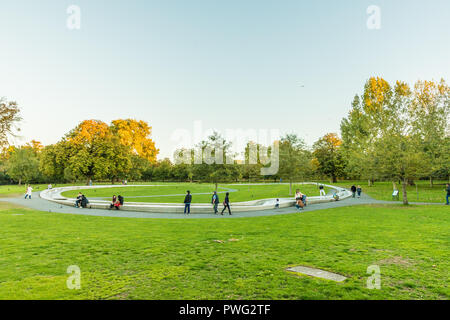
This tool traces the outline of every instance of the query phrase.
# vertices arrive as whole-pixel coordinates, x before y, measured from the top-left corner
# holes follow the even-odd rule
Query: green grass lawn
[[[124,196],[126,201],[137,202],[159,202],[178,203],[183,202],[186,190],[190,190],[193,194],[193,203],[209,203],[211,200],[212,193],[216,185],[210,184],[173,183],[154,187],[117,187],[105,189],[81,190],[89,198],[95,197],[98,198],[110,199],[114,195],[120,195]],[[279,197],[289,197],[289,185],[283,184],[251,185],[232,185],[220,184],[218,191],[227,191],[224,188],[237,190],[237,192],[230,192],[230,202],[236,202]],[[296,184],[292,186],[294,191],[298,188],[304,193],[310,196],[320,195],[317,185],[300,185]],[[65,191],[63,195],[69,197],[76,197],[79,191]],[[220,199],[224,200],[225,194],[219,194]],[[157,196],[160,195],[170,195],[172,194],[179,194],[175,196]],[[208,194],[200,194],[196,195],[195,193],[210,193]],[[147,198],[138,196],[153,196]]]
[[[69,215],[35,211],[0,202],[0,299],[448,299],[450,295],[448,286],[450,263],[450,207],[441,206],[362,206],[339,208],[297,214],[252,218],[218,219],[135,219]],[[284,269],[294,265],[303,265],[320,268],[345,275],[350,278],[341,283],[290,274]],[[381,267],[381,290],[366,289],[367,267],[375,264]],[[72,264],[81,268],[81,290],[66,289],[67,269]]]
[[[428,181],[418,180],[414,182],[418,185],[416,186],[408,186],[407,189],[408,200],[411,202],[443,203],[445,203],[446,192],[444,192],[446,181],[435,181],[433,187],[430,186]],[[392,200],[393,186],[392,182],[377,182],[371,187],[368,186],[368,181],[340,181],[336,183],[331,183],[334,185],[349,188],[354,184],[356,186],[361,185],[363,191],[375,199],[391,201]],[[399,201],[402,201],[401,185],[397,184],[397,188],[400,190]],[[324,182],[330,184],[329,182]]]

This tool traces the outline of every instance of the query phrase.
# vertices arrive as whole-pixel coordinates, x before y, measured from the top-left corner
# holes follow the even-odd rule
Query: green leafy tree
[[[281,138],[279,146],[279,168],[278,175],[283,178],[287,179],[289,182],[289,195],[293,194],[292,186],[294,179],[298,178],[303,179],[311,175],[312,170],[311,163],[311,154],[307,147],[305,142],[295,134],[287,134]]]
[[[39,177],[40,172],[39,169],[39,161],[36,154],[31,149],[27,148],[17,148],[10,156],[7,162],[7,174],[15,181],[16,181],[20,186],[22,182],[29,183],[33,180]]]
[[[448,141],[450,105],[450,89],[443,79],[438,83],[431,81],[419,81],[415,84],[411,103],[408,114],[411,121],[412,131],[419,141],[427,160],[426,173],[429,177],[431,188],[433,185],[433,178],[437,175],[442,174],[449,162],[446,144],[448,147]]]

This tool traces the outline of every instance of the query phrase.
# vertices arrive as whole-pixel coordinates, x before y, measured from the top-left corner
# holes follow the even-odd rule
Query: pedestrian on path
[[[184,214],[187,215],[185,214],[189,215],[190,213],[190,207],[192,200],[192,195],[191,195],[189,190],[188,190],[184,200],[185,207],[184,210]]]
[[[447,191],[446,200],[446,205],[449,205],[450,189],[450,186],[447,182],[446,187],[446,193]]]
[[[29,198],[30,200],[32,197],[32,193],[33,187],[32,189],[31,185],[28,185],[26,189],[25,199]]]
[[[321,185],[319,187],[320,192],[320,196],[326,196],[325,189],[324,191],[324,187],[325,186]]]
[[[352,185],[351,190],[352,194],[352,198],[355,198],[356,193],[357,189],[355,185]]]
[[[230,207],[229,198],[229,192],[227,192],[225,198],[224,202],[223,203],[224,207],[221,213],[222,216],[226,208],[228,208],[229,215],[232,215]]]
[[[358,198],[360,198],[361,197],[362,189],[360,185],[358,185],[357,190],[356,188]]]
[[[214,214],[218,214],[218,206],[220,202],[219,201],[219,197],[216,191],[214,191],[211,202],[213,205],[214,210]]]

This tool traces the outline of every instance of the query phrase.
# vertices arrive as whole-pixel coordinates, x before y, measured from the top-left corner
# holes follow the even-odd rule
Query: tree
[[[16,124],[22,119],[20,116],[20,111],[16,102],[8,101],[4,98],[0,98],[0,148],[2,148],[8,144],[8,135],[14,135],[14,129],[16,128]]]
[[[160,149],[156,149],[155,144],[150,137],[152,128],[148,124],[147,122],[140,120],[140,121],[132,119],[120,119],[112,121],[111,129],[113,133],[119,137],[120,141],[123,145],[131,147],[132,152],[146,159],[152,163],[155,163],[157,155]]]
[[[28,183],[39,176],[39,161],[36,155],[33,151],[28,148],[17,148],[10,156],[7,162],[7,173],[14,181],[18,182],[19,186],[23,182]]]
[[[313,148],[313,155],[316,163],[317,169],[319,173],[324,175],[330,177],[332,182],[337,182],[337,177],[343,175],[345,166],[341,150],[342,140],[334,133],[328,133],[314,143]]]
[[[94,120],[86,120],[81,123],[64,138],[62,142],[63,149],[67,162],[64,174],[66,178],[76,179],[84,177],[88,181],[91,179],[102,179],[106,178],[111,179],[113,184],[116,179],[125,177],[132,168],[131,153],[130,147],[120,143],[119,137],[113,135],[108,125],[102,121]]]
[[[172,176],[172,164],[170,160],[171,159],[166,158],[165,159],[158,162],[155,166],[153,170],[153,178],[157,180],[163,180],[161,181],[170,180]]]
[[[450,89],[443,79],[438,83],[431,81],[418,81],[415,85],[412,99],[409,111],[409,117],[411,120],[412,131],[420,141],[428,162],[426,173],[429,176],[431,188],[433,185],[433,177],[442,172],[448,164],[448,153],[445,149],[445,145],[448,144],[448,138],[449,124],[448,119],[450,111]]]
[[[293,195],[292,184],[294,179],[298,177],[304,178],[310,175],[312,170],[311,165],[311,153],[307,149],[306,144],[303,139],[299,138],[296,134],[287,134],[281,138],[279,146],[279,170],[278,175],[289,180],[289,194]]]
[[[376,178],[376,170],[377,164],[374,155],[373,142],[375,138],[376,132],[371,129],[369,118],[364,107],[363,99],[356,95],[352,103],[352,107],[347,117],[341,121],[341,135],[342,139],[341,152],[346,161],[346,165],[344,170],[346,175],[353,178],[366,178],[369,182],[369,186],[373,184]],[[371,89],[367,85],[366,90]]]
[[[422,176],[429,172],[429,166],[423,143],[425,135],[419,127],[428,122],[434,123],[428,113],[418,106],[417,97],[423,95],[416,93],[416,99],[407,84],[398,80],[393,88],[385,79],[372,77],[366,83],[360,103],[354,103],[348,119],[344,119],[341,125],[344,138],[344,149],[349,155],[364,154],[358,159],[364,159],[368,162],[362,162],[363,171],[371,173],[385,179],[390,179],[394,183],[400,181],[402,185],[403,203],[408,204],[406,187],[409,182]],[[435,145],[445,144],[445,139]],[[431,104],[426,104],[428,108]],[[437,132],[432,130],[428,132]]]
[[[231,144],[217,132],[213,132],[207,139],[200,142],[196,147],[194,154],[193,175],[197,178],[210,181],[215,184],[217,190],[218,186],[218,182],[234,179],[239,176],[239,170],[235,169],[234,155],[231,151]]]
[[[252,141],[249,141],[246,146],[244,152],[244,162],[241,166],[241,174],[242,178],[250,180],[252,177],[256,177],[261,175],[261,169],[263,166],[260,157],[261,151],[264,147],[261,145]]]

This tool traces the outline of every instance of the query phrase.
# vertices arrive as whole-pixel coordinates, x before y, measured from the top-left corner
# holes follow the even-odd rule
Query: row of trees
[[[27,182],[64,182],[86,180],[109,180],[113,183],[120,179],[140,179],[143,171],[154,164],[159,151],[150,137],[151,133],[151,128],[146,122],[129,119],[113,120],[110,125],[98,120],[87,120],[82,122],[65,136],[56,144],[45,146],[34,140],[29,144],[19,147],[9,146],[3,148],[0,163],[1,178],[10,179],[18,183]]]
[[[250,141],[239,157],[231,152],[231,142],[225,140],[219,133],[214,133],[191,150],[177,150],[174,155],[175,164],[168,159],[157,161],[158,150],[150,137],[152,129],[146,122],[128,119],[112,121],[110,125],[98,120],[85,120],[54,145],[42,146],[37,140],[21,147],[6,147],[6,137],[20,118],[16,104],[2,100],[0,106],[4,114],[0,128],[0,147],[4,146],[0,161],[0,179],[9,179],[18,183],[36,181],[67,182],[97,180],[108,180],[112,182],[123,179],[138,180],[222,182],[229,181],[271,179],[289,181],[292,189],[292,181],[329,178],[332,183],[340,179],[367,179],[371,184],[380,179],[392,181],[395,189],[398,183],[402,184],[403,200],[407,204],[406,186],[416,179],[429,178],[431,186],[436,178],[450,178],[450,140],[449,133],[450,91],[446,82],[418,81],[412,89],[405,83],[399,81],[392,85],[381,78],[371,78],[366,82],[362,94],[355,96],[349,114],[341,122],[341,139],[337,133],[329,133],[320,138],[310,148],[297,134],[287,134],[271,146],[263,146]],[[265,176],[261,175],[261,169],[270,165],[264,158],[270,158],[275,145],[279,152],[279,164],[277,172]]]
[[[450,138],[449,133],[450,89],[443,79],[439,82],[427,81],[418,81],[412,89],[405,82],[397,81],[393,86],[382,78],[370,78],[367,82],[361,95],[355,96],[351,109],[348,115],[341,123],[342,144],[341,151],[347,162],[344,172],[347,176],[365,178],[372,182],[378,179],[389,180],[393,182],[395,188],[397,183],[401,183],[404,203],[408,204],[406,186],[415,179],[428,177],[432,186],[434,178],[443,177],[448,178],[450,173]]]

